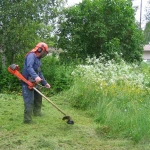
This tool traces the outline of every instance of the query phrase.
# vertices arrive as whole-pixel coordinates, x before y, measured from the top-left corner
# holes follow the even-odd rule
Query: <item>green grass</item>
[[[60,150],[128,150],[126,149],[135,150],[150,150],[150,144],[143,141],[137,144],[129,139],[123,139],[115,138],[117,139],[108,138],[104,137],[102,133],[97,130],[98,126],[93,122],[93,118],[88,117],[86,113],[80,110],[74,109],[69,105],[64,96],[60,95],[50,98],[57,105],[65,112],[72,117],[75,123],[74,125],[69,125],[64,121],[62,119],[63,115],[58,111],[49,103],[43,99],[43,105],[42,109],[45,116],[43,117],[33,117],[34,124],[28,125],[23,123],[23,113],[24,109],[22,97],[20,96],[14,95],[0,94],[0,150]]]

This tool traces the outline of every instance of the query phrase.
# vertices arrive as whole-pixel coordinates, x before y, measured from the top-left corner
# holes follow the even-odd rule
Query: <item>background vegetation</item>
[[[11,1],[1,0],[0,3],[0,34],[1,32],[0,40],[1,52],[2,50],[1,56],[3,59],[1,64],[2,64],[1,68],[4,67],[9,64],[16,62],[19,57],[22,61],[23,56],[24,57],[25,53],[29,51],[31,49],[40,41],[45,41],[51,47],[54,43],[54,39],[51,34],[51,33],[54,28],[55,19],[58,15],[59,14],[58,10],[60,9],[63,4],[63,0],[55,0],[51,1],[47,0],[39,1],[32,0],[24,1],[19,0],[19,1],[15,0]]]
[[[64,15],[60,19],[60,23],[58,35],[60,37],[58,41],[58,45],[65,50],[67,50],[69,56],[73,58],[78,57],[84,59],[88,56],[92,56],[94,55],[99,56],[101,52],[109,57],[106,59],[111,59],[115,57],[115,51],[125,60],[129,62],[141,61],[141,57],[143,49],[142,45],[143,43],[143,38],[142,33],[139,29],[135,22],[134,11],[131,0],[112,0],[114,1],[106,0],[95,0],[93,1],[89,0],[85,0],[78,5],[64,10]]]
[[[144,32],[144,34],[145,44],[149,44],[150,40],[150,23],[149,21],[146,25]]]
[[[137,142],[144,138],[146,139],[149,138],[149,117],[145,114],[149,114],[149,70],[150,68],[148,64],[143,63],[139,66],[134,64],[126,64],[123,60],[118,63],[114,62],[114,60],[103,62],[104,58],[102,57],[98,59],[94,58],[88,59],[86,65],[80,65],[74,70],[72,74],[74,78],[74,84],[67,93],[68,94],[68,98],[73,107],[84,110],[87,110],[87,112],[99,125],[98,129],[101,134],[104,134],[104,136],[117,138],[118,137],[126,137],[131,139]]]
[[[39,2],[30,0],[28,1],[13,1],[11,6],[8,2],[0,1],[0,17],[2,21],[0,23],[0,32],[2,36],[0,38],[0,58],[1,62],[0,71],[0,92],[0,96],[4,100],[0,102],[3,106],[8,103],[7,107],[0,107],[2,111],[7,112],[1,114],[5,122],[1,121],[0,131],[3,135],[3,140],[11,132],[15,132],[22,131],[28,133],[22,128],[18,128],[20,120],[20,116],[21,108],[18,109],[19,113],[14,118],[10,117],[14,108],[21,102],[13,101],[15,105],[9,104],[9,100],[19,99],[16,95],[11,96],[6,94],[21,93],[21,82],[16,78],[8,73],[7,68],[11,63],[16,63],[22,68],[25,54],[34,47],[37,42],[42,41],[46,42],[50,47],[61,48],[61,54],[56,53],[45,57],[42,61],[43,66],[42,70],[45,77],[52,87],[50,91],[43,88],[42,92],[48,96],[53,96],[59,104],[65,103],[64,108],[69,109],[66,105],[72,106],[73,114],[78,118],[82,128],[86,127],[87,122],[91,121],[90,127],[95,125],[94,130],[99,135],[107,139],[116,139],[116,138],[133,140],[136,143],[146,143],[150,138],[149,100],[150,84],[150,68],[148,63],[142,62],[142,55],[144,39],[146,44],[148,41],[149,22],[143,32],[135,21],[131,0],[84,0],[78,5],[67,8],[64,7],[64,1],[56,0],[50,2],[46,0]],[[85,116],[91,118],[86,122],[82,122],[82,117],[76,114],[83,112]],[[46,135],[44,139],[45,146],[49,147],[46,137],[50,138],[46,129],[42,138]],[[45,119],[42,128],[48,126],[47,119]],[[61,144],[55,147],[56,141],[52,141],[53,145],[52,149],[59,147]],[[95,132],[90,133],[90,139],[95,137]],[[20,142],[20,146],[24,146],[24,141],[15,141]],[[77,131],[69,128],[71,134]],[[51,128],[58,127],[55,122]],[[4,142],[1,148],[6,148]],[[55,134],[61,131],[57,131],[50,134]],[[32,141],[34,136],[30,133]],[[78,138],[82,141],[84,136]],[[33,148],[31,143],[35,142],[27,143]],[[68,137],[68,144],[71,139]],[[5,141],[9,148],[9,143]],[[39,120],[38,125],[42,122]],[[17,120],[17,124],[13,123]],[[12,125],[8,125],[11,121]],[[33,128],[37,128],[36,124]],[[45,110],[48,110],[47,105]],[[8,114],[9,119],[6,119]],[[27,149],[30,148],[26,145]],[[63,136],[65,134],[61,132]],[[83,141],[81,145],[85,142]]]

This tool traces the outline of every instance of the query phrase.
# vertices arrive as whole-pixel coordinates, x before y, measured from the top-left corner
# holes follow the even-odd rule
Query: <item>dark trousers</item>
[[[31,122],[32,120],[32,115],[35,114],[33,115],[37,116],[41,115],[42,97],[39,93],[38,93],[32,89],[29,89],[27,85],[26,84],[22,84],[22,93],[24,101],[24,122]]]

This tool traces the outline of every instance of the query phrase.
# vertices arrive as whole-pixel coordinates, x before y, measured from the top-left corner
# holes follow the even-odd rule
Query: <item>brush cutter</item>
[[[71,117],[66,115],[63,111],[50,100],[36,88],[35,87],[36,83],[35,82],[31,82],[25,78],[24,77],[19,71],[19,66],[15,64],[13,64],[8,67],[8,71],[15,76],[20,80],[21,80],[27,84],[29,89],[33,89],[37,92],[49,102],[59,111],[65,116],[61,119],[63,120],[67,120],[67,123],[70,124],[74,124],[74,122],[71,118]]]

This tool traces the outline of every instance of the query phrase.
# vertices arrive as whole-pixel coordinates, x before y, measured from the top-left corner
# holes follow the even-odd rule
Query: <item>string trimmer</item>
[[[21,80],[27,84],[29,89],[33,89],[37,92],[49,102],[59,111],[65,116],[61,119],[63,120],[67,120],[67,123],[70,124],[74,124],[74,122],[71,118],[71,117],[66,115],[63,111],[50,100],[36,88],[35,87],[36,83],[35,82],[33,83],[28,80],[25,78],[24,77],[19,71],[19,66],[15,64],[13,64],[8,67],[8,71],[15,76],[20,80]]]

